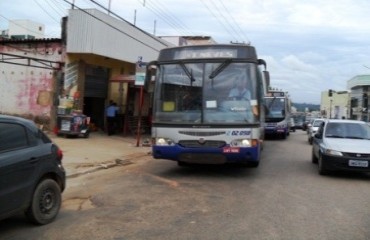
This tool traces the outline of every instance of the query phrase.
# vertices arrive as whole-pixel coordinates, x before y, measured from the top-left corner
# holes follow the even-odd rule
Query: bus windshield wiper
[[[228,59],[226,60],[222,63],[209,75],[209,79],[213,79],[214,78],[228,66],[232,61],[231,59]]]
[[[268,108],[269,110],[272,106],[276,98],[275,95],[274,97],[268,106]]]
[[[192,72],[190,72],[188,68],[187,68],[183,62],[180,62],[180,65],[186,74],[189,78],[191,82],[190,83],[191,86],[192,84],[195,80],[193,76]]]

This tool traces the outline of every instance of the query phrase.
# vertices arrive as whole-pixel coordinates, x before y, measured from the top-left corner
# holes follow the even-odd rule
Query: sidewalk
[[[139,147],[137,147],[137,139],[133,136],[129,136],[125,137],[118,135],[107,136],[106,133],[100,132],[91,132],[89,138],[71,138],[59,137],[52,133],[47,134],[61,149],[64,156],[62,162],[67,174],[69,178],[74,177],[101,169],[108,168],[118,165],[130,164],[136,158],[150,155],[151,147],[142,146],[143,141],[150,138],[150,136],[141,136]]]

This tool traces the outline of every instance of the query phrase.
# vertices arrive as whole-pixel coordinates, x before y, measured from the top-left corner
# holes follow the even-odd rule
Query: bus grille
[[[227,132],[224,131],[221,131],[205,132],[189,131],[179,131],[180,135],[181,134],[192,136],[212,136],[223,135]]]
[[[221,148],[225,146],[227,144],[223,141],[213,141],[209,140],[204,142],[205,143],[200,143],[199,141],[195,140],[181,140],[180,142],[179,140],[179,145],[183,146],[181,147],[194,148],[210,147],[215,148]]]

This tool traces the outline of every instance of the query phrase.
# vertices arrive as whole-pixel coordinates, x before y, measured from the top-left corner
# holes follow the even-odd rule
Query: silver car
[[[312,146],[312,163],[318,163],[318,170],[319,174],[323,175],[335,170],[346,170],[353,171],[370,172],[370,125],[363,121],[351,120],[327,119],[319,128],[313,139]]]
[[[308,137],[308,141],[311,145],[312,143],[313,138],[320,126],[324,121],[324,119],[319,119],[319,118],[317,119],[313,119],[310,126],[309,124],[308,127],[308,131],[307,129]]]

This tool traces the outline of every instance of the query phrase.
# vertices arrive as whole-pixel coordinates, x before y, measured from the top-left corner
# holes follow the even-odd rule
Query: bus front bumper
[[[155,159],[164,159],[177,161],[190,163],[207,164],[214,164],[237,163],[242,163],[259,162],[260,156],[260,146],[252,147],[244,148],[246,147],[234,147],[226,146],[222,148],[185,148],[177,144],[172,146],[159,146],[153,145],[152,150],[152,154]]]

